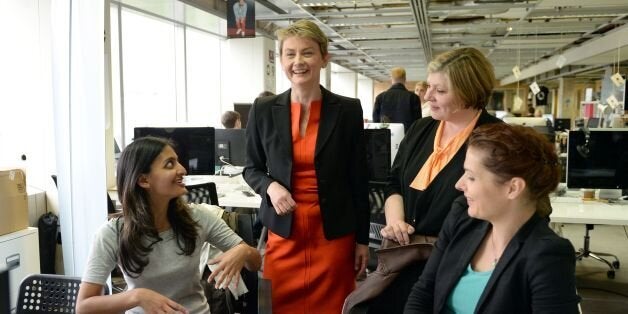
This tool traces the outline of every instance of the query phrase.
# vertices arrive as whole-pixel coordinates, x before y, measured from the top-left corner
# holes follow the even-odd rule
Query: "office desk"
[[[610,225],[628,225],[628,203],[607,203],[599,201],[584,201],[580,198],[576,197],[552,197],[550,199],[553,211],[550,217],[553,223],[595,224]]]
[[[217,189],[219,205],[225,207],[252,208],[259,208],[261,204],[261,197],[253,191],[243,179],[242,175],[232,176],[234,177],[211,175],[191,175],[185,177],[185,183],[188,185],[200,184],[210,182],[215,182]],[[249,196],[244,193],[251,192],[253,195]]]
[[[590,241],[589,230],[592,230],[594,225],[628,225],[628,203],[624,202],[620,203],[608,203],[592,200],[585,201],[578,197],[552,197],[550,199],[553,211],[550,217],[554,230],[562,237],[562,231],[561,224],[566,223],[583,224],[586,228],[583,247],[576,252],[576,258],[581,259],[585,257],[591,257],[607,265],[608,266],[607,275],[609,279],[615,278],[615,270],[619,268],[620,262],[616,255],[608,253],[595,252],[590,249]],[[603,257],[610,257],[615,260],[611,262]]]

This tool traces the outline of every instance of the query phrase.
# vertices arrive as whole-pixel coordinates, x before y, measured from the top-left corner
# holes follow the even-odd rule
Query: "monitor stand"
[[[620,189],[599,189],[599,192],[598,199],[611,200],[617,200],[621,198],[622,196],[622,190]]]

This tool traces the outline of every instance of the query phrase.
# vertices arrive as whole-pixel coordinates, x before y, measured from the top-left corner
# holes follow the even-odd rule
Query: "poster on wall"
[[[238,38],[255,37],[255,0],[228,0],[227,7],[227,38]]]

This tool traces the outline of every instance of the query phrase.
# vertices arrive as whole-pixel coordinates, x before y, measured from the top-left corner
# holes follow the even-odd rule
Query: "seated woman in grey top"
[[[186,171],[178,161],[172,142],[151,136],[134,140],[122,153],[117,168],[117,188],[123,209],[122,214],[103,225],[96,234],[79,291],[76,309],[78,313],[108,312],[147,313],[210,313],[200,281],[202,276],[199,271],[200,253],[203,242],[209,242],[226,253],[208,262],[218,266],[207,281],[215,280],[217,287],[224,286],[237,279],[243,266],[255,272],[260,267],[261,257],[255,249],[247,245],[219,218],[200,205],[187,205],[181,197],[187,193],[183,180]],[[115,295],[101,296],[102,288],[117,263],[120,267],[128,286],[127,291]]]

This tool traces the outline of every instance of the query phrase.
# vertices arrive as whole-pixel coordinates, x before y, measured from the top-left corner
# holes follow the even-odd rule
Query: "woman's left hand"
[[[248,245],[244,243],[241,243],[225,252],[219,256],[208,261],[209,265],[218,264],[206,281],[210,282],[215,279],[215,288],[225,288],[235,279],[235,283],[238,284],[240,272],[244,265],[248,254]]]
[[[367,262],[369,257],[369,250],[368,245],[360,244],[356,244],[355,251],[355,265],[354,267],[356,271],[356,278],[361,276],[364,271],[365,271]]]

